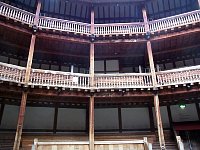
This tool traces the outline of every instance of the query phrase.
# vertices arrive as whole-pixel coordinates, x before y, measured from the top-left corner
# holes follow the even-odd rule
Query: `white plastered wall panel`
[[[122,108],[122,125],[123,129],[145,129],[150,128],[149,113],[148,108]]]
[[[109,129],[117,129],[119,128],[118,121],[118,109],[116,108],[107,108],[103,109],[95,109],[94,115],[95,119],[94,118],[95,124],[95,128],[96,130],[100,129],[98,130]]]
[[[23,128],[26,129],[53,129],[54,113],[54,108],[42,107],[26,107],[25,117],[24,124]]]
[[[5,105],[1,124],[0,128],[1,127],[3,129],[16,129],[17,125],[18,116],[19,110],[19,106],[9,105]]]
[[[162,119],[163,128],[169,128],[170,126],[168,114],[167,107],[165,106],[160,106],[161,119]],[[155,112],[155,108],[153,106],[152,110],[153,109],[154,123],[154,125],[157,129],[157,124]]]
[[[74,130],[85,130],[86,126],[86,121],[85,123],[86,117],[86,110],[84,109],[65,108],[60,108],[59,107],[58,112],[57,129]]]
[[[198,116],[195,104],[186,104],[186,105],[185,109],[180,109],[179,105],[172,105],[171,108],[172,118],[173,122],[177,122],[192,121],[196,121],[198,120]]]

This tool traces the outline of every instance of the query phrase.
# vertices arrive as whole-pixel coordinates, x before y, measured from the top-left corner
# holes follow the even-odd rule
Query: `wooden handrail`
[[[38,69],[31,69],[30,79],[28,85],[35,86],[58,87],[67,88],[90,89],[90,74],[75,73],[59,71],[48,70]],[[150,73],[117,73],[115,74],[95,74],[94,81],[94,89],[115,89],[136,88],[153,88],[152,82],[152,78]],[[157,87],[173,85],[177,85],[200,82],[200,66],[194,66],[190,67],[186,67],[177,69],[175,69],[164,71],[156,72],[157,83]],[[0,80],[5,81],[12,82],[20,84],[24,84],[25,72],[25,67],[22,67],[14,65],[4,63],[0,62]]]
[[[164,18],[156,20],[154,20],[149,22],[150,32],[156,32],[165,30],[170,29],[174,29],[176,27],[186,26],[190,24],[194,24],[198,22],[200,22],[200,10],[196,10],[194,11],[193,11],[177,15]]]
[[[156,73],[157,80],[158,86],[166,86],[171,85],[184,84],[198,82],[200,81],[200,65],[197,66],[187,67],[176,69],[169,70],[165,71],[161,71]]]
[[[173,29],[177,27],[186,26],[190,24],[194,24],[200,22],[200,10],[197,10],[193,11],[177,15],[160,19],[151,21],[149,21],[149,25],[150,31],[151,33],[163,31],[164,30]],[[79,22],[60,19],[50,17],[40,16],[39,20],[38,27],[42,29],[48,29],[67,32],[71,32],[75,34],[83,34],[88,35],[91,33],[90,30],[90,24],[86,23]],[[123,35],[130,34],[128,35],[137,34],[143,34],[145,33],[144,22],[134,22],[130,23],[117,23],[99,24],[95,24],[94,26],[95,30],[94,34],[97,36],[114,35]],[[0,15],[4,16],[11,19],[24,23],[24,24],[33,25],[35,15],[31,13],[7,4],[0,2]]]
[[[0,2],[0,15],[1,15],[19,22],[30,25],[33,25],[34,20],[35,16],[35,14],[29,12],[18,8],[7,4],[2,2]]]
[[[178,149],[180,150],[184,150],[184,145],[180,136],[176,136],[176,140],[178,145]]]

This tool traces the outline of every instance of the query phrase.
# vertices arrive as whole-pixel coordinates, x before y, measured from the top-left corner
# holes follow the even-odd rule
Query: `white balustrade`
[[[68,72],[54,71],[38,69],[32,69],[29,82],[29,85],[43,86],[52,87],[75,88],[86,89],[90,89],[90,78],[89,74],[73,73]],[[95,74],[94,80],[95,84],[94,89],[112,89],[133,88],[149,88],[153,87],[152,82],[151,73],[118,73],[116,74]],[[163,86],[176,85],[200,82],[200,64],[199,66],[195,66],[176,69],[169,70],[165,71],[161,71],[156,73],[157,81],[157,87]],[[26,68],[14,65],[4,63],[0,62],[0,80],[3,81],[13,82],[15,83],[24,84],[25,76],[25,72]]]
[[[200,66],[194,66],[192,67],[188,67],[176,69],[169,70],[165,71],[161,71],[156,73],[157,75],[157,80],[158,86],[164,86],[180,84],[185,84],[189,83],[200,82]]]
[[[151,75],[148,73],[130,73],[124,74],[126,73],[121,73],[119,74],[96,74],[95,77],[95,87],[98,89],[109,89],[114,88],[118,89],[125,88],[147,88],[152,87],[152,82]]]
[[[152,21],[149,22],[150,32],[156,32],[165,30],[169,29],[173,29],[177,27],[186,26],[190,24],[194,24],[200,22],[200,10],[194,10],[196,11],[189,12],[182,14],[177,15],[169,17],[156,20]]]
[[[31,13],[18,8],[12,6],[4,3],[0,2],[0,13],[1,15],[6,17],[20,22],[25,24],[32,25],[33,25],[34,20],[35,16],[35,15]]]
[[[36,69],[32,69],[30,80],[29,86],[30,85],[44,86],[53,87],[58,87],[71,88],[75,88],[88,89],[89,87],[89,76],[88,74],[72,73],[74,74],[67,72],[55,71]]]
[[[12,82],[16,83],[23,84],[23,83],[25,79],[24,76],[25,78],[25,68],[23,67],[18,66],[4,63],[0,62],[0,80],[5,81]]]
[[[49,17],[40,16],[39,23],[39,25],[38,26],[43,29],[50,29],[55,30],[68,32],[72,32],[82,34],[90,34],[90,24],[86,23],[78,22],[74,21],[70,21],[66,20],[53,18]]]
[[[144,23],[143,22],[139,22],[137,23],[122,23],[106,24],[95,24],[95,35],[118,35],[135,34],[141,34],[145,33]]]
[[[182,14],[169,17],[152,21],[149,21],[150,32],[156,32],[183,26],[200,22],[200,10],[194,10],[196,11],[189,12]],[[70,32],[82,34],[90,34],[90,24],[86,23],[79,22],[60,19],[42,16],[40,16],[38,26],[43,29],[50,29],[54,30]],[[119,23],[99,24],[95,24],[95,35],[99,36],[102,35],[123,35],[130,34],[128,35],[135,34],[144,34],[145,32],[144,23],[142,22],[136,22],[134,23]],[[16,20],[29,25],[33,25],[35,14],[34,14],[9,5],[2,2],[0,2],[0,15],[4,16],[8,18]]]

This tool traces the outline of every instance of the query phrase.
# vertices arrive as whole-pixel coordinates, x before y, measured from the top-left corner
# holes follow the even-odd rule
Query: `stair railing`
[[[178,147],[179,150],[184,150],[184,145],[180,136],[176,136],[176,139]]]
[[[175,131],[174,127],[172,127],[173,132],[176,139],[178,149],[180,150],[184,150],[184,145],[180,136],[178,136],[176,130]]]

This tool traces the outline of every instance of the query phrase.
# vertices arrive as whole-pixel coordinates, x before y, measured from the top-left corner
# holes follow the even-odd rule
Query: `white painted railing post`
[[[180,150],[184,150],[184,145],[180,136],[176,136],[177,143],[178,145],[178,149]]]

